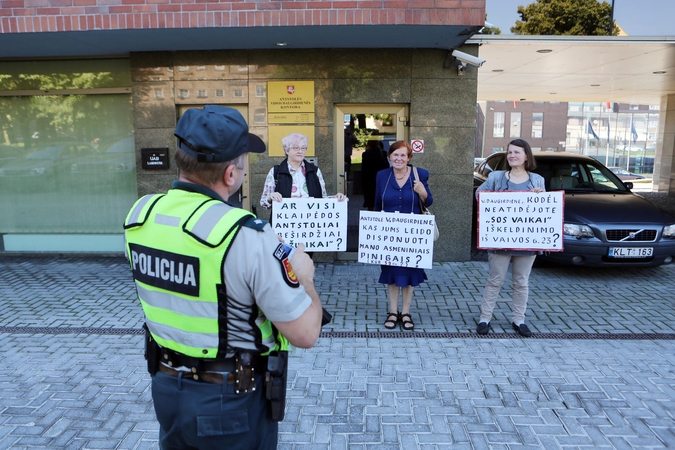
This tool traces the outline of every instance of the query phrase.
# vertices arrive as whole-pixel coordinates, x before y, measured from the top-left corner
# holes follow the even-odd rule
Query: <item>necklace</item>
[[[405,173],[401,177],[397,177],[395,173],[394,175],[396,180],[401,180],[405,178],[408,174],[408,170],[407,167]]]

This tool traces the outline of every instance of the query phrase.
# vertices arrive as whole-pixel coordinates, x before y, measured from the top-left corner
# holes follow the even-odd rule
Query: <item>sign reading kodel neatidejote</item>
[[[538,193],[521,191],[493,192],[486,192],[480,191],[478,201],[478,221],[477,248],[483,249],[542,250],[553,252],[563,251],[563,235],[564,191],[555,191]]]

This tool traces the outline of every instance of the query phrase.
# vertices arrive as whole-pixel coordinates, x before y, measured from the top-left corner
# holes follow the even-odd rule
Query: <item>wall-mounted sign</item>
[[[284,123],[289,124],[314,123],[315,102],[314,95],[314,81],[269,81],[267,90],[268,96],[268,123]]]
[[[413,153],[424,153],[424,147],[425,149],[424,140],[412,140],[410,144],[412,149]]]
[[[142,169],[149,170],[165,170],[169,169],[169,148],[141,148],[141,155]]]
[[[268,153],[270,157],[277,156],[285,156],[283,145],[284,141],[289,146],[308,146],[305,155],[311,157],[316,155],[315,150],[315,130],[313,125],[308,126],[272,126],[268,127],[269,142],[268,145]]]

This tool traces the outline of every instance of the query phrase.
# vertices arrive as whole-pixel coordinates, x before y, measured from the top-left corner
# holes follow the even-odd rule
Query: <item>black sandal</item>
[[[387,329],[394,329],[400,319],[400,313],[396,312],[396,313],[391,312],[387,314],[387,318],[384,323],[384,327]]]
[[[400,314],[400,320],[404,331],[413,331],[414,327],[414,322],[413,324],[412,318],[410,314]],[[406,318],[409,320],[404,320],[402,319]]]

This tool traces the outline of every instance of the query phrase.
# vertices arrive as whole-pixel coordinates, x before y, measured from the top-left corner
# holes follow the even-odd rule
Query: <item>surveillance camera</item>
[[[451,55],[461,62],[464,67],[467,63],[478,67],[481,67],[486,60],[471,55],[457,50],[454,50]]]

